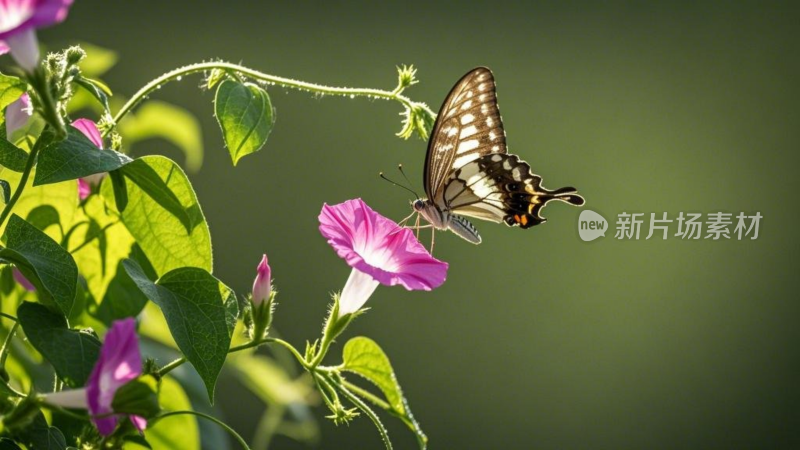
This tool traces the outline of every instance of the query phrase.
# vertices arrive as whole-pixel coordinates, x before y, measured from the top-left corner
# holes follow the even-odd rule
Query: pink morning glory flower
[[[448,264],[434,258],[416,238],[410,229],[398,226],[395,222],[375,212],[360,199],[354,199],[334,206],[324,205],[319,216],[320,231],[339,256],[345,260],[353,269],[340,297],[339,304],[339,317],[356,312],[363,306],[380,283],[390,286],[400,284],[408,290],[430,290],[439,286],[445,281]]]
[[[101,349],[99,358],[90,376],[86,390],[86,395],[90,413],[95,416],[112,413],[112,401],[117,390],[126,383],[138,377],[142,372],[142,361],[136,333],[136,324],[133,318],[115,321],[106,335]],[[118,420],[117,416],[113,415],[101,418],[92,418],[101,435],[110,435],[116,427]],[[146,419],[136,416],[129,416],[136,428],[141,431],[146,427]]]
[[[271,292],[271,269],[268,263],[267,255],[264,254],[260,263],[257,268],[257,274],[252,289],[252,300],[254,305],[258,305],[269,299]]]
[[[10,138],[13,133],[24,126],[30,118],[33,112],[30,102],[30,98],[26,92],[20,98],[6,107],[5,115],[6,127],[6,136]]]
[[[112,434],[118,424],[118,415],[113,415],[112,402],[118,389],[142,374],[142,360],[135,328],[136,323],[133,317],[121,320],[114,321],[106,336],[100,351],[100,356],[91,373],[86,388],[67,390],[45,395],[47,403],[67,408],[89,409],[92,416],[105,416],[92,418],[99,432],[105,436]],[[147,420],[131,414],[130,419],[139,432],[145,429]]]
[[[22,68],[29,72],[34,70],[39,60],[38,42],[36,36],[36,29],[43,28],[63,21],[66,17],[73,0],[0,0],[0,55],[10,50],[13,57]]]
[[[95,123],[88,119],[77,119],[70,124],[85,136],[96,146],[100,149],[104,148],[101,135]],[[80,200],[84,200],[90,195],[92,187],[98,185],[107,173],[103,172],[84,177],[78,180],[78,191]]]

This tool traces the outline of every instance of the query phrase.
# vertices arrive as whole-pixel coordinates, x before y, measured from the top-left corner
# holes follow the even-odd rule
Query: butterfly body
[[[540,215],[541,210],[550,200],[558,200],[577,206],[584,205],[584,200],[571,186],[551,191],[542,186],[541,177],[533,173],[529,165],[517,156],[507,152],[506,139],[498,107],[494,77],[488,68],[479,67],[466,74],[452,89],[441,108],[430,137],[426,159],[424,181],[427,199],[418,199],[412,205],[435,229],[448,229],[470,242],[477,244],[482,242],[476,229],[464,216],[527,228],[543,223],[546,219]]]
[[[413,202],[413,208],[436,229],[443,230],[449,230],[466,240],[477,245],[481,242],[481,238],[476,228],[466,218],[438,208],[432,201],[425,199],[418,199]]]

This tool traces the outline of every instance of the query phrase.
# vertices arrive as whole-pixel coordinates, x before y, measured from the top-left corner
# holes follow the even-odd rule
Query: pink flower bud
[[[254,305],[259,305],[270,298],[271,292],[271,271],[266,254],[264,254],[262,259],[257,268],[257,275],[254,282],[252,290],[252,300]]]

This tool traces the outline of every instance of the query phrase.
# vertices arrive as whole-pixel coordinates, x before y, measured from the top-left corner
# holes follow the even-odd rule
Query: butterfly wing
[[[571,186],[551,191],[541,185],[542,178],[531,172],[530,166],[516,155],[510,154],[489,154],[481,157],[462,166],[453,173],[446,184],[444,198],[448,209],[456,214],[528,228],[541,223],[547,220],[539,214],[549,201],[558,200],[577,206],[582,206],[585,201]]]
[[[434,126],[429,143],[425,169],[425,188],[428,198],[442,211],[527,228],[546,221],[539,212],[550,200],[560,200],[576,206],[583,206],[584,200],[571,186],[551,191],[541,186],[542,178],[532,172],[530,166],[516,155],[508,154],[505,134],[497,102],[495,79],[489,68],[479,67],[469,72],[456,83],[443,104]]]
[[[479,67],[464,75],[456,84],[446,98],[437,116],[429,142],[426,160],[424,178],[425,190],[428,198],[441,208],[445,207],[443,196],[445,188],[454,170],[487,154],[506,153],[506,139],[497,103],[495,82],[492,72],[487,68]]]

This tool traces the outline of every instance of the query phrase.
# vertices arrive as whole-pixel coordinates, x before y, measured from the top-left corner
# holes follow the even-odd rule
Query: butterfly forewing
[[[429,142],[425,170],[425,190],[430,200],[441,202],[446,185],[453,171],[482,156],[493,153],[506,153],[506,141],[497,101],[494,77],[489,69],[480,67],[471,71],[459,80],[446,98],[440,110]]]

